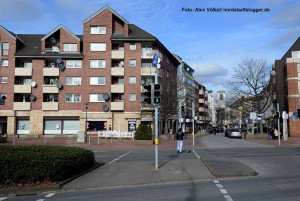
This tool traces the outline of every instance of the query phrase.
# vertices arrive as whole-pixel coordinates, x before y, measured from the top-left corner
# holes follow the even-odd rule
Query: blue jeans
[[[178,140],[177,143],[177,149],[179,152],[180,154],[182,151],[183,141],[182,140]]]

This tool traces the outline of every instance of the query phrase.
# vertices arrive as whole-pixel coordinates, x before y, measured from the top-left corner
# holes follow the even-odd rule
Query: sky
[[[300,35],[300,0],[295,0],[1,0],[0,25],[17,34],[47,34],[59,25],[62,24],[75,34],[83,34],[83,21],[106,5],[112,8],[130,23],[138,26],[156,37],[167,47],[169,51],[180,56],[185,62],[195,70],[195,79],[209,90],[226,90],[225,84],[232,74],[232,68],[238,64],[244,58],[265,58],[270,65],[283,56]],[[250,11],[236,12],[227,9],[244,9],[242,8],[257,9],[262,9],[264,12],[254,12]]]

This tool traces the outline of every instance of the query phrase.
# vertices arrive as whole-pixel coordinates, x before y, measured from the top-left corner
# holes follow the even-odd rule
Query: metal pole
[[[279,107],[279,103],[277,103],[277,107],[278,117],[278,131],[279,135],[278,136],[278,141],[280,147],[280,114]]]
[[[158,104],[155,104],[155,169],[158,170]],[[156,68],[155,73],[155,84],[158,84],[158,71]]]
[[[85,132],[84,141],[87,142],[87,111],[88,107],[87,104],[85,108],[86,110],[86,114],[85,127]]]
[[[192,129],[193,143],[193,147],[194,145],[194,121],[195,119],[194,118],[195,114],[194,101],[193,99],[192,106]]]

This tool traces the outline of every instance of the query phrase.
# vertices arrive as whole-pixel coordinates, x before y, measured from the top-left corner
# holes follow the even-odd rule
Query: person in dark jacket
[[[181,128],[180,127],[176,134],[177,146],[177,153],[182,153],[183,140],[184,134],[185,133],[183,133]]]

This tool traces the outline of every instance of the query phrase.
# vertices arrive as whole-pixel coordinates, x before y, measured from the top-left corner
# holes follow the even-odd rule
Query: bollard
[[[46,141],[47,138],[44,134],[44,145],[46,145],[47,141],[46,143],[47,139]]]
[[[15,146],[15,142],[16,136],[14,136],[13,139],[13,146]]]

